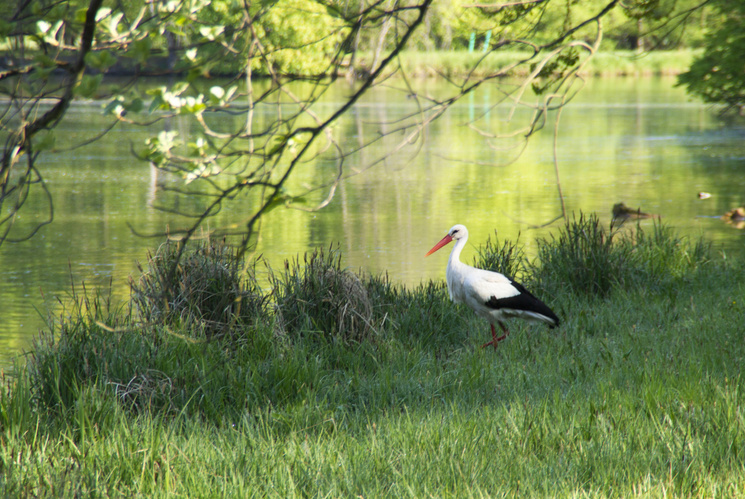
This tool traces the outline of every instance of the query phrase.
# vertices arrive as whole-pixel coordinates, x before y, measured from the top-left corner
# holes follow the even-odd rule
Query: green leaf
[[[123,13],[118,13],[110,18],[107,27],[110,33],[115,36],[119,34],[119,24],[124,15]]]
[[[214,96],[214,97],[218,99],[222,99],[224,97],[225,93],[225,89],[219,86],[214,86],[210,88],[210,94]]]
[[[82,97],[91,97],[96,91],[99,87],[103,79],[103,74],[99,74],[93,75],[83,75],[82,79],[78,85],[75,89],[75,94]]]
[[[99,22],[106,17],[111,13],[111,9],[106,7],[100,7],[96,13],[96,22]]]
[[[165,100],[164,96],[167,91],[166,87],[162,86],[147,90],[146,94],[154,96],[149,107],[149,112],[153,113],[152,112],[156,110],[161,108],[165,108]]]
[[[201,95],[196,98],[192,97],[188,97],[183,100],[183,104],[180,109],[180,112],[184,112],[194,114],[200,113],[206,109],[206,105],[203,101]]]
[[[162,96],[163,95],[156,95],[152,100],[148,110],[151,113],[157,110],[166,107],[164,106],[165,102]]]
[[[55,134],[50,130],[44,130],[36,134],[34,144],[34,148],[36,152],[44,151],[53,149],[55,144],[56,140]]]
[[[182,81],[177,83],[172,87],[171,92],[176,95],[180,95],[181,94],[189,88],[189,83],[187,82]]]
[[[224,98],[226,94],[225,89],[219,86],[212,86],[209,91],[210,92],[209,99],[210,105],[215,106],[219,106],[224,104]]]
[[[140,98],[139,97],[134,99],[125,106],[127,110],[131,112],[138,113],[142,112],[145,106],[144,101]]]
[[[74,18],[76,22],[82,24],[85,22],[87,14],[87,9],[85,8],[79,8],[81,9],[77,9],[75,13]]]
[[[150,56],[152,43],[149,37],[137,40],[132,43],[130,54],[139,62],[142,63],[146,62]]]
[[[52,25],[44,20],[41,20],[37,22],[37,26],[38,32],[40,35],[45,35],[50,29]]]
[[[117,58],[113,55],[107,50],[101,50],[103,51],[90,52],[86,55],[85,59],[86,63],[91,67],[98,69],[103,70],[107,69],[112,66],[117,62]]]
[[[124,100],[121,96],[117,96],[106,104],[103,111],[104,115],[111,115],[122,116],[124,109]]]
[[[224,26],[211,26],[207,27],[202,27],[198,29],[200,33],[206,40],[213,41],[219,37],[224,31]]]

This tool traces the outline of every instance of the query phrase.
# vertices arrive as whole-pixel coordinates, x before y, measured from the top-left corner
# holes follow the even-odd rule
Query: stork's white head
[[[468,235],[468,230],[464,225],[458,224],[450,228],[447,235],[434,246],[425,256],[425,257],[435,252],[452,241],[455,240],[467,239]]]
[[[460,224],[456,224],[449,230],[448,235],[454,240],[459,240],[468,237],[468,230],[464,225]]]

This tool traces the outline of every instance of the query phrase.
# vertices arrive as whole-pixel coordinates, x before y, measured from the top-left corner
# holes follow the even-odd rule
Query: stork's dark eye
[[[459,232],[459,229],[455,229],[451,232],[451,236],[454,235]]]

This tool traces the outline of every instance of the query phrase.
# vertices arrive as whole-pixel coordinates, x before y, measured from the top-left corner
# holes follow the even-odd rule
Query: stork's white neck
[[[448,263],[448,267],[458,266],[461,265],[460,256],[462,250],[466,244],[468,237],[467,234],[465,237],[456,240],[453,248],[450,254]]]
[[[451,300],[457,303],[462,303],[465,299],[463,289],[463,283],[468,273],[467,270],[468,266],[464,264],[460,261],[460,254],[467,241],[467,233],[466,236],[459,239],[455,240],[455,244],[450,254],[446,272],[446,280],[449,293]]]

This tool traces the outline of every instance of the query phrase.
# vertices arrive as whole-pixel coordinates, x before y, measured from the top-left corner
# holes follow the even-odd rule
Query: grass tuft
[[[601,224],[597,215],[580,213],[579,217],[573,216],[552,238],[538,241],[538,259],[541,265],[532,269],[531,278],[537,287],[549,290],[554,294],[568,293],[606,298],[614,288],[628,289],[637,286],[653,286],[657,288],[673,284],[679,279],[711,260],[711,246],[701,239],[693,243],[678,236],[661,222],[654,220],[651,232],[638,224],[634,227],[626,224],[620,229],[607,229]]]
[[[500,243],[499,238],[495,230],[494,239],[494,243],[489,236],[485,243],[477,248],[477,256],[474,260],[474,266],[488,270],[501,273],[512,278],[517,278],[523,275],[526,269],[527,264],[524,251],[522,247],[519,243],[519,236],[515,241],[505,240]]]
[[[148,324],[173,326],[178,328],[182,325],[203,332],[209,338],[234,332],[235,324],[249,325],[266,319],[265,299],[257,282],[252,268],[246,269],[241,261],[236,258],[235,251],[223,242],[212,242],[198,244],[194,250],[186,251],[182,255],[178,244],[169,241],[160,246],[154,255],[148,255],[147,271],[140,266],[141,275],[137,281],[130,279],[132,301],[136,306],[143,321]]]
[[[62,302],[63,308],[58,315],[48,320],[49,333],[40,335],[30,360],[30,381],[35,403],[57,414],[65,414],[75,406],[80,393],[79,388],[89,382],[105,375],[110,359],[122,354],[117,335],[110,333],[129,324],[132,310],[124,305],[112,305],[110,286],[108,290],[98,289],[91,292],[83,284],[80,290],[72,286],[70,300]]]
[[[540,287],[578,294],[607,296],[615,284],[619,283],[624,273],[628,271],[629,255],[627,245],[614,244],[614,236],[618,233],[606,231],[596,214],[587,215],[580,213],[579,218],[573,216],[559,231],[558,235],[552,235],[550,240],[538,241],[538,258],[541,263],[540,268],[535,270],[534,278]]]
[[[278,276],[271,273],[270,278],[276,302],[276,311],[281,330],[295,340],[303,338],[320,339],[330,342],[340,341],[345,344],[356,343],[372,339],[375,331],[373,320],[373,306],[365,286],[359,277],[351,271],[341,267],[341,253],[331,247],[328,251],[317,250],[310,254],[306,253],[302,264],[299,259],[285,262],[284,272]]]

